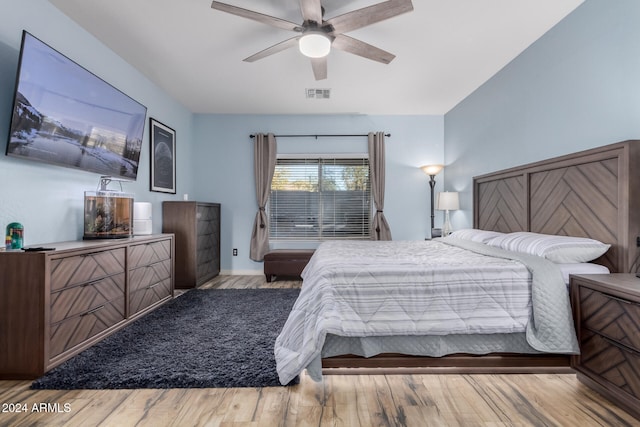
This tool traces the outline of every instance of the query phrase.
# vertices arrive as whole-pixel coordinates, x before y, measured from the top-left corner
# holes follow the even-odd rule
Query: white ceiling
[[[51,0],[49,1],[194,113],[299,114],[444,114],[491,77],[580,4],[584,0],[413,0],[413,11],[347,34],[392,53],[397,56],[388,66],[333,49],[328,58],[328,79],[315,82],[309,60],[295,49],[290,49],[253,63],[242,62],[245,58],[296,34],[212,9],[208,0]],[[301,24],[298,0],[226,0],[227,3]],[[325,19],[380,2],[382,0],[324,0]],[[331,88],[331,100],[305,100],[305,88]]]

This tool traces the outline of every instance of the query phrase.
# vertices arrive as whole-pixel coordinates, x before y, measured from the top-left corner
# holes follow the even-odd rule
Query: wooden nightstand
[[[640,419],[640,279],[633,274],[616,274],[605,275],[572,275],[570,279],[571,300],[575,325],[581,352],[580,356],[572,356],[571,365],[577,372],[578,379]]]

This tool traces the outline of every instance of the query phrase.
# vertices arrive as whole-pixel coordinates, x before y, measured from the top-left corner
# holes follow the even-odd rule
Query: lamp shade
[[[439,164],[435,165],[427,165],[419,167],[423,170],[425,174],[432,176],[433,175],[437,175],[444,167],[443,165]]]
[[[446,211],[451,210],[459,210],[459,196],[458,192],[439,192],[437,202],[437,209]]]
[[[328,55],[331,47],[331,40],[324,32],[308,31],[299,40],[299,50],[304,55],[311,58],[320,58]]]

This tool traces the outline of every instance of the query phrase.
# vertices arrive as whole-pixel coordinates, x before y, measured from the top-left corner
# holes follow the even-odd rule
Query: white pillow
[[[558,265],[562,274],[565,284],[569,285],[569,276],[572,274],[609,274],[610,272],[608,268],[604,266],[592,263],[567,263],[565,264],[560,264]]]
[[[462,230],[457,230],[451,233],[450,236],[458,239],[469,240],[482,243],[485,243],[494,238],[505,235],[503,233],[492,231],[476,229],[460,229]]]
[[[555,263],[577,263],[588,262],[601,256],[609,249],[610,245],[592,239],[576,237],[548,235],[528,232],[513,232],[490,240],[487,244],[507,250],[526,253],[543,257]]]

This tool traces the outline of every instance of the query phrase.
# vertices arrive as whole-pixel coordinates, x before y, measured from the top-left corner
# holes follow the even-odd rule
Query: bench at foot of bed
[[[314,249],[279,249],[268,252],[264,257],[264,272],[267,282],[271,282],[274,278],[281,277],[289,277],[300,278],[300,275],[314,253]]]

